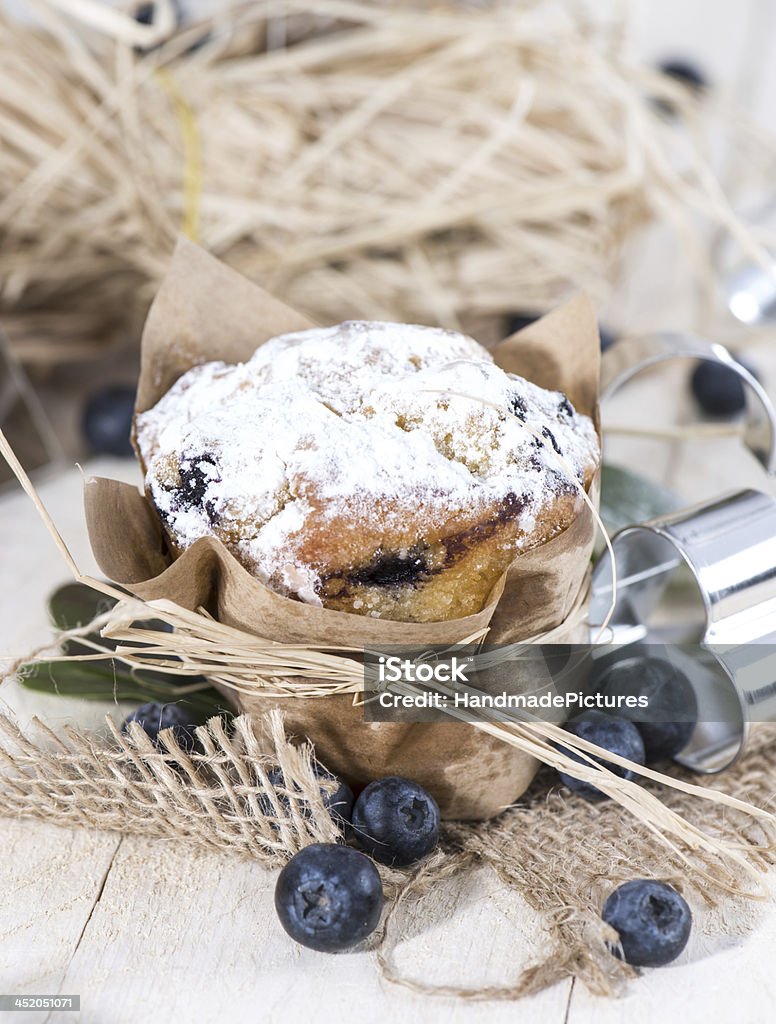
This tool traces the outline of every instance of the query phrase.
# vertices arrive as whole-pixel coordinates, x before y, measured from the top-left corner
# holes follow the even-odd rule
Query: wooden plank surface
[[[327,956],[299,947],[288,938],[277,923],[273,903],[274,875],[257,865],[221,855],[177,849],[164,843],[125,837],[114,860],[101,897],[63,981],[64,991],[81,993],[91,1019],[112,1024],[163,1024],[176,1018],[203,1021],[263,1021],[281,1024],[306,1018],[355,1024],[394,1017],[410,1024],[436,1020],[500,1023],[514,1020],[515,1006],[424,998],[380,982],[371,952]],[[489,871],[442,886],[426,901],[423,933],[409,940],[397,959],[416,978],[454,984],[509,981],[534,952],[529,919],[516,897],[503,897]],[[521,1021],[560,1022],[564,1020],[570,983],[520,1004]]]
[[[0,992],[80,992],[84,1008],[79,1019],[97,1024],[155,1024],[172,1020],[289,1022],[304,1019],[360,1024],[392,1019],[409,1022],[587,1024],[645,1024],[664,1019],[693,1024],[730,1020],[766,1024],[776,1017],[776,982],[772,968],[776,915],[772,901],[759,907],[733,905],[723,913],[697,911],[696,925],[689,947],[674,966],[642,974],[622,1000],[598,1000],[570,981],[521,1004],[474,1003],[418,996],[380,981],[370,952],[330,957],[296,947],[277,925],[271,898],[275,875],[249,862],[136,838],[60,829],[38,821],[0,821]],[[544,938],[535,917],[515,894],[506,894],[486,870],[441,885],[405,923],[407,932],[396,959],[408,976],[439,984],[509,983],[540,949]],[[759,30],[774,16],[768,0],[740,3],[662,0],[640,0],[639,48],[649,57],[693,56],[775,129],[776,61],[765,59],[775,46],[771,33]],[[47,627],[43,604],[46,594],[68,574],[23,495],[0,496],[0,655],[17,655],[45,639]],[[648,469],[689,501],[744,485],[775,489],[736,440],[685,443],[671,450],[659,442],[610,439],[609,457]],[[692,315],[672,266],[646,251],[607,314],[617,327],[683,327]],[[639,381],[608,410],[612,420],[655,420],[655,410],[679,410],[678,421],[689,422],[695,415],[687,399],[685,379],[678,371]],[[42,486],[42,493],[81,567],[94,571],[82,525],[79,474],[75,471]],[[69,719],[97,726],[107,707],[31,695],[12,687],[0,693],[23,719],[38,712],[55,726]],[[771,341],[753,353],[766,371],[766,382],[776,386],[776,349]],[[111,462],[95,468],[107,475],[136,476],[131,464]],[[25,1022],[74,1018],[28,1013]],[[758,51],[757,74],[752,73],[752,46]]]
[[[623,998],[614,1000],[593,997],[579,985],[575,986],[567,1020],[571,1024],[652,1024],[658,1021],[681,1022],[685,1024],[725,1024],[771,1024],[776,1016],[776,979],[772,968],[773,950],[776,943],[776,909],[771,901],[764,905],[738,905],[721,912],[696,913],[695,925],[688,947],[675,963],[659,970],[647,971],[634,981]]]
[[[0,825],[0,959],[0,994],[51,994],[66,991],[61,987],[70,963],[84,937],[121,838],[113,834],[100,834],[58,828],[52,825],[4,819]],[[46,1019],[47,1012],[29,1012],[22,1018],[32,1024]]]

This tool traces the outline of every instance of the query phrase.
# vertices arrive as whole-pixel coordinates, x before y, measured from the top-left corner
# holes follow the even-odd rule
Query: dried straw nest
[[[528,0],[474,7],[351,0],[270,0],[218,5],[212,20],[175,32],[169,0],[159,0],[155,25],[143,26],[92,1],[40,0],[38,25],[0,21],[0,311],[22,318],[29,329],[16,337],[19,354],[32,361],[86,356],[116,322],[135,331],[181,230],[309,315],[325,323],[349,317],[397,319],[473,329],[486,338],[485,321],[519,308],[541,311],[573,286],[606,296],[623,239],[651,218],[662,218],[689,240],[697,213],[736,232],[744,246],[753,244],[733,217],[702,156],[708,110],[684,89],[659,74],[626,63],[622,21],[592,19],[569,0]],[[653,103],[656,96],[672,101],[685,130]],[[702,271],[704,251],[697,245],[693,255]]]

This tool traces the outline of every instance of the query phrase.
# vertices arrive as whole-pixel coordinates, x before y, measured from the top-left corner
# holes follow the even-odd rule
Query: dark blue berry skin
[[[139,5],[134,13],[134,20],[143,25],[149,25],[153,23],[156,4],[153,2],[146,2]],[[176,24],[180,24],[182,17],[181,5],[177,0],[172,4],[175,17]]]
[[[687,745],[697,723],[698,709],[694,690],[687,676],[668,661],[660,658],[638,656],[624,659],[612,665],[601,678],[597,689],[604,696],[646,697],[650,703],[647,709],[622,707],[611,713],[633,722],[639,730],[644,746],[647,765],[673,758]]]
[[[719,418],[729,418],[741,414],[746,406],[746,387],[741,377],[733,370],[727,366],[718,362],[700,361],[692,372],[690,383],[692,394],[703,412],[710,417]],[[747,362],[739,359],[740,364],[759,380],[758,371]]]
[[[709,82],[702,70],[692,63],[682,60],[667,60],[658,65],[658,69],[665,75],[673,79],[698,96],[704,93],[709,87]],[[663,97],[654,100],[654,105],[664,114],[670,118],[675,117],[677,113],[676,105],[672,100]]]
[[[155,2],[146,2],[137,7],[134,14],[134,18],[138,23],[146,25],[152,24],[155,11]],[[190,46],[182,52],[191,53],[201,48],[203,44],[210,40],[212,34],[206,32]],[[184,13],[181,2],[174,0],[173,5],[176,26],[180,27],[184,19]],[[152,52],[158,49],[157,45],[148,48],[140,47],[135,47],[135,53],[139,55]]]
[[[440,819],[439,809],[434,799],[418,783],[399,777],[387,777],[370,783],[357,798],[353,807],[352,822],[355,838],[359,845],[376,860],[389,865],[404,866],[421,859],[435,848],[439,839]]]
[[[682,896],[667,884],[652,880],[634,880],[621,885],[607,899],[602,912],[603,920],[617,931],[623,951],[613,950],[615,954],[633,966],[646,967],[661,967],[677,958],[686,946],[692,928],[692,916],[688,905]]]
[[[508,316],[506,322],[506,336],[510,336],[528,326],[541,316],[541,313],[531,312],[517,312]]]
[[[82,424],[83,435],[92,453],[127,457],[133,455],[130,437],[135,401],[135,389],[124,386],[110,386],[95,391],[88,399],[83,411]]]
[[[361,853],[348,847],[331,844],[315,844],[305,848],[295,855],[281,871],[275,890],[275,908],[283,928],[295,941],[309,948],[324,952],[337,952],[352,948],[372,933],[378,924],[383,906],[383,892],[379,875],[373,863]]]
[[[189,752],[196,748],[195,724],[192,720],[191,713],[179,704],[162,704],[158,702],[149,702],[139,707],[129,714],[122,725],[122,731],[127,731],[127,724],[134,721],[140,725],[157,747],[163,749],[159,737],[159,732],[167,728],[172,728],[174,737],[181,748]]]
[[[659,70],[664,74],[696,90],[701,91],[708,88],[709,82],[704,72],[696,65],[684,60],[675,59],[663,61],[659,66]]]
[[[339,779],[322,766],[314,764],[313,768],[315,776],[328,781],[332,780],[338,782],[338,788],[330,793],[321,788],[324,804],[331,814],[340,824],[345,825],[350,822],[354,800],[354,794],[348,785]],[[288,806],[289,799],[282,791],[286,786],[284,775],[279,766],[269,770],[267,774],[269,781],[278,792],[278,799],[284,806]],[[262,809],[265,814],[271,815],[273,810],[270,803],[265,797],[261,801]]]
[[[606,352],[617,340],[617,336],[610,330],[604,327],[600,327],[599,330],[601,353]]]
[[[591,710],[584,713],[566,725],[566,731],[640,765],[645,763],[644,745],[638,730],[632,722]],[[562,782],[571,790],[591,802],[595,802],[607,799],[607,795],[591,784],[559,771],[558,774]],[[602,758],[593,757],[619,777],[630,780],[634,779],[635,775],[631,770],[609,762]],[[575,761],[586,763],[580,756],[565,747],[559,746],[561,750]]]
[[[148,25],[152,23],[155,6],[155,3],[151,2],[147,2],[141,4],[136,10],[134,14],[134,19],[141,24]]]

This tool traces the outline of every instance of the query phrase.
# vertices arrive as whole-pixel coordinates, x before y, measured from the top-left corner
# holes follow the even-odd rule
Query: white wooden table
[[[730,905],[723,914],[697,913],[690,946],[673,966],[644,974],[620,1001],[595,1000],[571,980],[521,1003],[475,1003],[419,997],[380,981],[370,953],[328,956],[296,947],[276,923],[272,899],[274,874],[246,861],[137,838],[62,829],[41,822],[0,820],[0,993],[81,994],[81,1020],[96,1024],[165,1024],[169,1021],[290,1023],[299,1020],[367,1024],[377,1021],[533,1024],[643,1024],[669,1020],[692,1024],[722,1021],[769,1024],[776,1018],[776,975],[773,970],[776,918],[773,902],[757,908]],[[398,963],[412,976],[435,983],[508,984],[543,946],[538,920],[514,893],[506,893],[486,870],[439,886],[424,902],[422,931],[397,950]],[[772,0],[640,0],[640,50],[649,58],[697,54],[702,66],[767,123],[775,128],[776,68]],[[47,637],[44,598],[68,573],[25,498],[15,494],[0,498],[0,655],[19,655]],[[772,487],[735,441],[716,442],[712,450],[688,444],[670,450],[653,441],[615,440],[608,449],[618,459],[646,467],[690,501],[742,486]],[[665,307],[666,290],[680,293],[669,261],[660,280],[639,270],[607,314],[617,326],[681,327],[682,315]],[[81,568],[93,572],[80,511],[81,478],[75,469],[40,489]],[[611,419],[650,422],[656,408],[678,407],[689,418],[681,376],[637,383]],[[107,707],[29,695],[11,687],[0,694],[23,719],[36,712],[55,725],[69,718],[96,725]],[[763,347],[756,353],[772,387],[776,387],[776,357]],[[132,471],[124,463],[88,467],[112,476]],[[44,1012],[19,1017],[29,1024],[50,1019]]]
[[[0,993],[80,994],[83,1006],[80,1019],[98,1024],[163,1024],[170,1020],[287,1022],[303,1019],[359,1024],[391,1018],[411,1022],[583,1022],[638,1024],[668,1019],[690,1024],[733,1020],[765,1024],[776,1018],[776,979],[771,964],[776,932],[775,905],[728,907],[723,914],[710,914],[695,906],[696,923],[688,949],[672,967],[645,973],[621,1000],[595,999],[570,980],[519,1004],[467,1002],[416,995],[381,981],[370,952],[332,956],[299,948],[279,929],[273,907],[274,873],[238,858],[178,848],[170,843],[5,819],[0,829]],[[397,949],[398,964],[412,977],[432,982],[468,985],[509,983],[542,949],[544,938],[537,918],[516,894],[504,891],[494,876],[484,869],[441,885],[425,899],[419,928],[416,914],[408,940]],[[68,572],[24,495],[11,492],[0,499],[0,654],[18,655],[47,637],[45,597]],[[687,443],[670,451],[658,441],[617,440],[608,445],[610,454],[647,467],[689,499],[745,485],[775,489],[736,440]],[[41,483],[40,492],[82,570],[95,572],[83,526],[80,473],[75,469]],[[648,421],[656,401],[689,419],[682,372],[669,372],[637,382],[607,414],[611,421]],[[69,719],[96,724],[111,706],[45,697],[6,687],[0,696],[23,720],[37,712],[55,725]],[[123,461],[90,464],[88,471],[133,479],[135,467]],[[776,355],[761,347],[757,357],[776,383]],[[33,1012],[24,1021],[56,1020]]]

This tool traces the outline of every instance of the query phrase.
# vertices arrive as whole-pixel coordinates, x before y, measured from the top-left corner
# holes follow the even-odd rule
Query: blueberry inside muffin
[[[137,442],[146,470],[146,487],[176,554],[206,535],[218,537],[251,574],[285,596],[329,608],[403,621],[440,621],[480,611],[497,580],[518,554],[545,542],[568,527],[581,509],[580,487],[589,486],[599,460],[598,439],[591,419],[576,412],[564,394],[547,391],[496,367],[487,351],[465,335],[428,327],[356,321],[274,338],[244,364],[207,363],[189,370],[152,409],[137,416]]]

